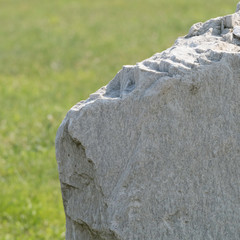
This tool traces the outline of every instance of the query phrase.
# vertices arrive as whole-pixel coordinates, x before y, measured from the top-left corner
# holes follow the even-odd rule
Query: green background
[[[0,185],[0,240],[49,239],[64,239],[65,221],[55,156],[54,142],[57,129],[70,107],[110,81],[123,65],[134,64],[146,58],[171,46],[178,36],[185,35],[192,24],[215,17],[235,12],[237,1],[217,0],[147,0],[50,0],[0,0]]]

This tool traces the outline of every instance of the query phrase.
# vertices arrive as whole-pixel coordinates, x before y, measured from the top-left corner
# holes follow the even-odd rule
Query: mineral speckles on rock
[[[66,215],[66,240],[166,240],[170,239],[177,240],[195,239],[240,240],[240,201],[240,182],[239,178],[240,166],[240,83],[239,79],[240,69],[240,39],[239,41],[240,11],[233,14],[196,24],[191,28],[188,35],[178,39],[172,47],[133,66],[125,66],[108,85],[100,89],[86,100],[75,105],[68,113],[58,131],[56,139],[56,150],[64,207]]]

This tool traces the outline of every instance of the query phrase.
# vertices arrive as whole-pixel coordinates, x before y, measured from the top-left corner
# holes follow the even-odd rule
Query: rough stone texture
[[[58,131],[56,141],[56,152],[59,169],[63,200],[66,216],[66,240],[156,240],[160,239],[233,240],[240,240],[240,52],[240,39],[233,34],[233,28],[240,25],[240,11],[235,14],[217,18],[193,25],[187,36],[178,39],[172,47],[133,66],[125,66],[107,86],[100,89],[88,99],[77,104],[69,111]]]

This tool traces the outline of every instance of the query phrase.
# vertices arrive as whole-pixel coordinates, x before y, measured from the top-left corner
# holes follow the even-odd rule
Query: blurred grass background
[[[91,0],[50,0],[0,0],[0,130],[0,240],[64,239],[65,221],[55,157],[54,141],[57,129],[70,107],[110,81],[123,65],[136,63],[171,46],[177,37],[186,34],[193,23],[206,20],[210,18],[235,12],[237,1],[215,0],[174,0],[170,1],[160,0]]]

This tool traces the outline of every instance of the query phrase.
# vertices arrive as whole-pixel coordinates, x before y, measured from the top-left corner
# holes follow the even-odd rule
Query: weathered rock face
[[[210,20],[204,23],[197,23],[190,30],[188,35],[177,40],[173,47],[133,66],[125,66],[108,85],[90,96],[90,98],[75,105],[68,113],[58,131],[56,141],[56,151],[67,223],[66,240],[156,240],[160,239],[183,240],[189,239],[240,240],[240,234],[240,39],[237,33],[240,25],[240,11],[235,14]]]

